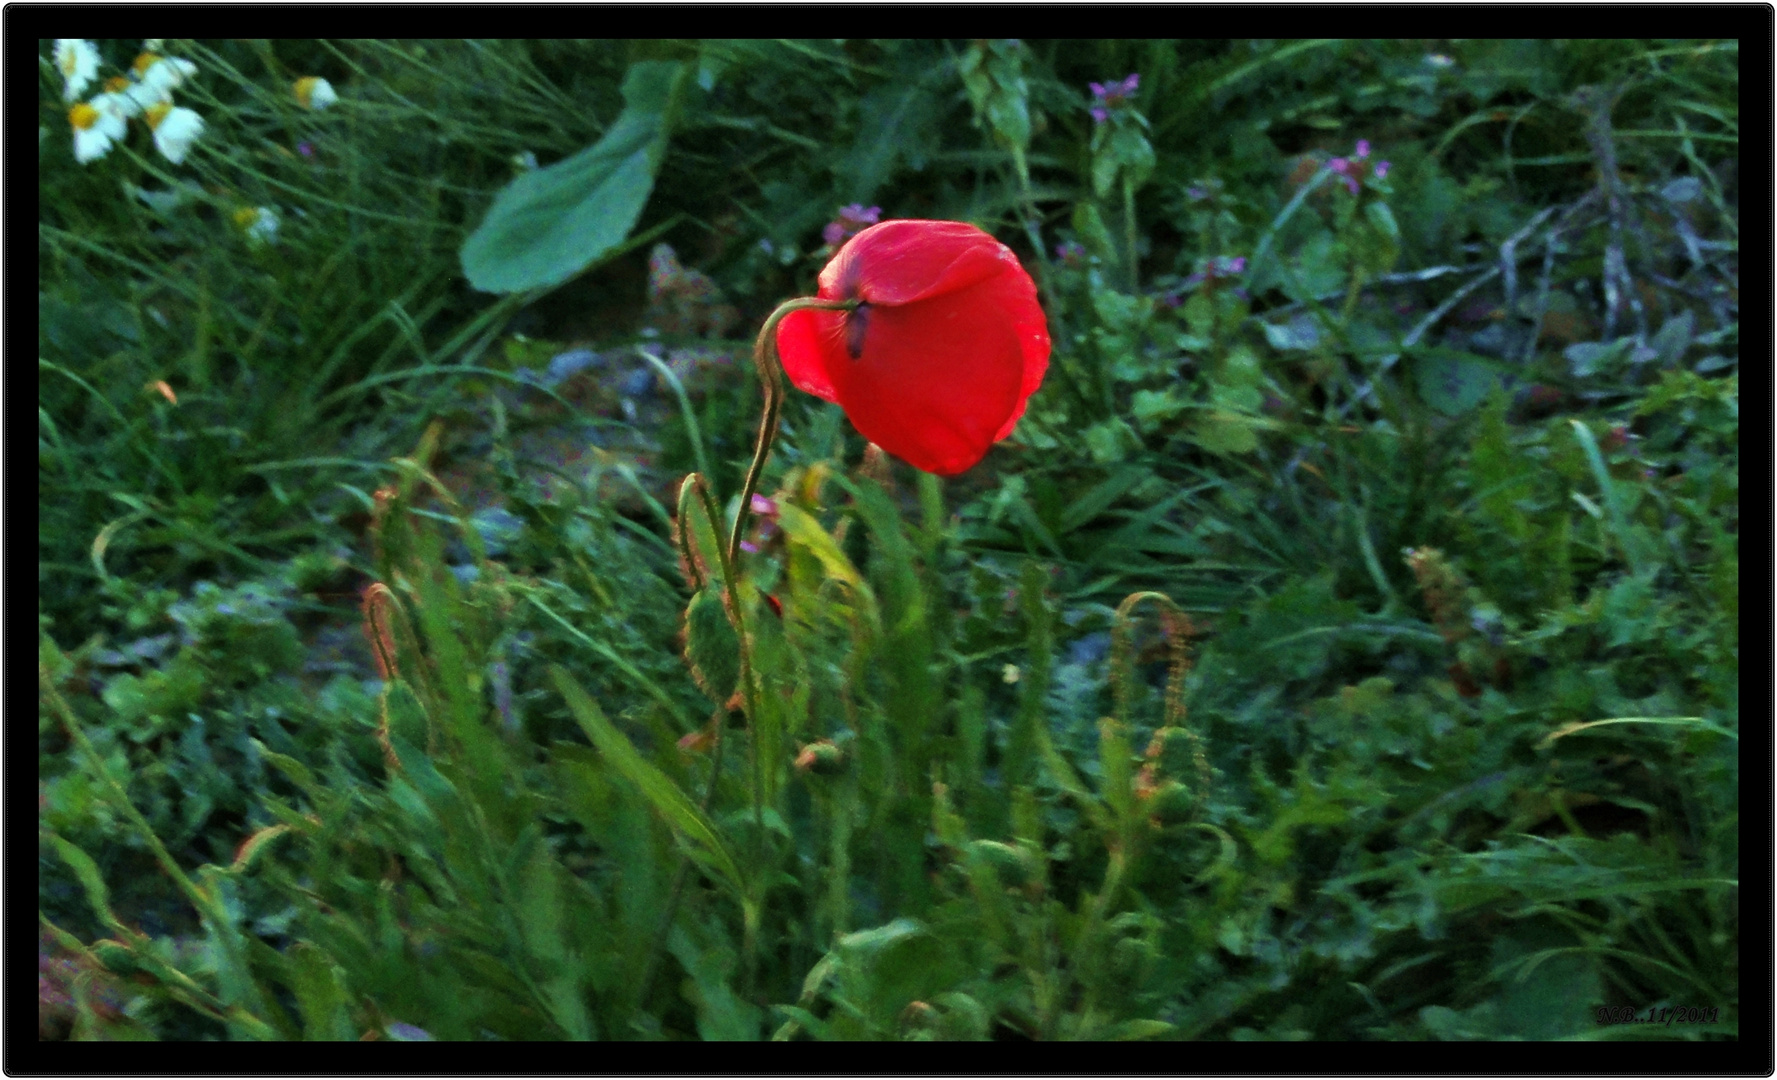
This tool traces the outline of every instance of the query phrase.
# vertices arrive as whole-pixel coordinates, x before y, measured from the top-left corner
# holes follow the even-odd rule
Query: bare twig
[[[1502,243],[1500,250],[1500,268],[1504,278],[1504,307],[1509,312],[1515,309],[1517,288],[1516,257],[1516,246],[1527,238],[1552,215],[1563,208],[1559,206],[1551,206],[1539,212],[1528,223]]]
[[[1575,109],[1590,116],[1585,134],[1599,172],[1599,189],[1606,200],[1611,236],[1603,257],[1602,283],[1606,304],[1603,338],[1613,338],[1618,308],[1626,302],[1635,318],[1638,343],[1645,344],[1647,333],[1646,314],[1628,266],[1624,242],[1629,205],[1618,165],[1610,119],[1611,111],[1627,83],[1620,82],[1609,88],[1581,87],[1568,99]],[[1644,251],[1646,246],[1637,224],[1633,230]]]
[[[1412,348],[1438,322],[1468,296],[1488,282],[1501,275],[1501,268],[1496,266],[1475,278],[1454,292],[1441,304],[1425,316],[1402,340],[1402,348]]]

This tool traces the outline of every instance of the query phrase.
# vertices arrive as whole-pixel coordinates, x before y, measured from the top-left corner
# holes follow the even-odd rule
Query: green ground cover
[[[39,160],[40,1035],[86,1039],[1736,1039],[1738,1035],[1738,50],[1735,41],[280,41],[42,42]],[[762,401],[751,337],[779,301],[810,294],[835,245],[877,217],[970,221],[1011,246],[1037,282],[1055,351],[1015,433],[963,476],[945,481],[869,452],[837,407],[792,391],[739,559],[728,552]]]

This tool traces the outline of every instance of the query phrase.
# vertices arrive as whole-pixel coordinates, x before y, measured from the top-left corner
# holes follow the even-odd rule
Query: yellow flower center
[[[149,106],[145,113],[145,118],[151,130],[156,129],[172,108],[172,104],[162,101]]]
[[[99,116],[97,109],[87,103],[81,103],[73,106],[69,111],[69,118],[72,125],[75,129],[83,130],[90,129],[97,120]]]
[[[104,89],[109,92],[118,93],[128,89],[131,84],[129,79],[123,76],[115,76],[106,80],[104,84]]]
[[[310,108],[313,93],[319,81],[318,77],[309,76],[298,79],[294,84],[293,89],[297,102],[304,108]]]
[[[152,65],[162,58],[153,52],[142,52],[133,63],[133,70],[138,77],[142,77]]]
[[[63,51],[59,59],[59,67],[65,78],[71,78],[74,74],[79,62],[79,54],[74,48],[68,48]]]
[[[242,229],[247,229],[256,223],[259,217],[259,212],[256,208],[244,207],[234,212],[232,216],[235,225]]]

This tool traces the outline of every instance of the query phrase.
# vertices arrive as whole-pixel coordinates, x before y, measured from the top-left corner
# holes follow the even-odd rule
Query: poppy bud
[[[1187,787],[1175,779],[1160,782],[1143,801],[1143,808],[1150,818],[1164,825],[1176,824],[1188,819],[1195,809],[1196,800]]]
[[[794,765],[797,770],[806,774],[811,772],[817,775],[834,775],[843,771],[845,764],[844,753],[836,745],[827,740],[818,740],[803,748],[795,760]]]
[[[1009,248],[975,227],[961,222],[897,220],[868,227],[846,242],[820,274],[820,299],[858,301],[850,311],[805,309],[791,312],[777,326],[777,347],[784,370],[796,387],[840,406],[863,437],[924,471],[953,476],[977,464],[993,444],[1009,436],[1047,370],[1050,339],[1032,280]]]

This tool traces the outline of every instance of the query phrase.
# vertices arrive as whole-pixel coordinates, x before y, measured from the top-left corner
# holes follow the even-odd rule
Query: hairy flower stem
[[[760,426],[753,460],[744,479],[737,512],[727,548],[729,563],[738,563],[741,541],[751,509],[751,498],[755,493],[777,431],[784,393],[780,362],[776,350],[776,330],[782,319],[794,311],[811,310],[853,311],[861,304],[859,300],[836,301],[805,297],[783,302],[765,321],[755,342],[754,362],[761,381],[764,399]]]
[[[1138,294],[1140,290],[1137,222],[1136,217],[1133,180],[1125,169],[1122,181],[1123,207],[1125,222],[1125,237],[1127,270],[1131,295]]]

